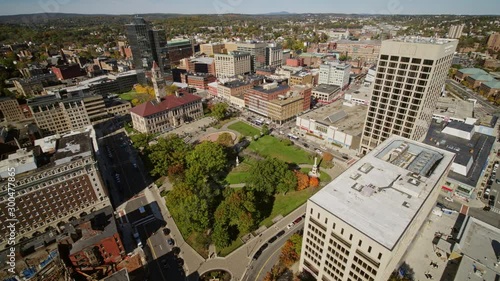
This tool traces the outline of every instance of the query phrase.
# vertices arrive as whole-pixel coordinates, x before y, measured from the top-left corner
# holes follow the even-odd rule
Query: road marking
[[[150,248],[153,255],[155,261],[157,259],[156,252],[155,254],[154,248],[151,243],[150,238],[148,238],[147,241],[148,245]]]
[[[259,271],[255,279],[255,281],[257,281],[263,269],[269,261],[274,254],[282,248],[280,246],[278,249],[273,252],[265,262]]]

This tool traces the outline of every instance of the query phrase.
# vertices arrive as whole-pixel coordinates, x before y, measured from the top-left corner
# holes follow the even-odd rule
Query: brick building
[[[210,74],[198,73],[190,73],[182,75],[181,76],[181,83],[185,83],[192,87],[199,89],[206,90],[208,89],[208,84],[217,81],[217,79],[214,75]]]
[[[70,65],[66,65],[54,66],[51,68],[52,72],[56,75],[57,79],[62,80],[70,79],[73,78],[83,76],[86,74],[82,71],[79,65],[80,64],[68,64]]]
[[[232,81],[224,83],[218,84],[217,89],[218,96],[226,100],[230,100],[232,95],[233,96],[243,94],[248,90],[253,88],[253,85],[251,83],[238,80],[234,80],[236,81]]]

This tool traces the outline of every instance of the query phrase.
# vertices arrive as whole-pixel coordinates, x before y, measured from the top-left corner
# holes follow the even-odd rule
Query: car
[[[260,256],[262,254],[262,250],[261,252],[260,250],[256,252],[253,257],[253,260],[257,260]]]
[[[173,246],[175,243],[173,239],[172,238],[168,238],[170,239],[167,239],[167,244],[171,246]]]
[[[291,224],[290,222],[287,226],[287,229],[291,229],[294,225],[293,221]]]
[[[303,143],[303,145],[306,149],[307,148],[310,146],[306,143]]]
[[[263,252],[267,247],[268,249],[269,244],[267,243],[264,244],[260,247],[259,251]]]
[[[486,206],[482,209],[485,211],[490,211],[491,209],[491,207],[490,206]]]
[[[301,220],[302,222],[302,217],[300,217],[296,219],[293,223],[294,224],[296,224],[300,222]]]
[[[268,243],[272,243],[277,240],[278,237],[276,236],[271,237],[268,241]]]
[[[449,197],[444,197],[445,200],[451,202],[453,202],[453,199]]]
[[[278,237],[280,237],[285,234],[285,230],[282,230],[275,235]]]

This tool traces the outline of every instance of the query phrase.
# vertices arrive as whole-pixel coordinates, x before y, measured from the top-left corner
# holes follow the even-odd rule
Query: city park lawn
[[[288,163],[303,164],[313,164],[313,160],[311,158],[309,153],[293,145],[287,146],[278,139],[272,136],[267,135],[260,138],[256,141],[251,142],[248,148],[253,151],[264,157],[268,156],[270,157],[279,159]]]
[[[321,186],[323,186],[331,182],[332,180],[330,176],[330,175],[325,172],[321,171],[321,167],[319,168],[320,172],[320,182]],[[313,169],[310,168],[301,168],[301,172],[307,174]]]
[[[254,164],[255,160],[248,159],[240,163],[238,167],[234,167],[231,171],[226,177],[225,181],[229,184],[235,184],[246,183],[247,180],[249,175],[249,172],[251,168]]]
[[[229,129],[236,131],[245,136],[249,136],[254,137],[252,136],[259,135],[260,137],[260,131],[252,126],[241,121],[239,121],[237,122],[232,124],[228,126],[228,130]]]

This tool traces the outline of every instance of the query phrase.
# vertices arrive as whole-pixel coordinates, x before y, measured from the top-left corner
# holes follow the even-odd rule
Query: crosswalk
[[[495,207],[491,207],[490,211],[493,212],[498,213],[496,214],[500,214],[500,209],[499,209]]]

